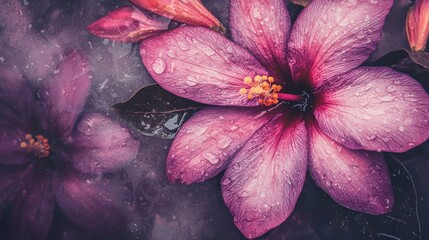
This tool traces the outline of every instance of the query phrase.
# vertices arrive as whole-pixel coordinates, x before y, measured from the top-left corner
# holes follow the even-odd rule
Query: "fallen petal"
[[[320,88],[321,99],[319,104],[315,107],[314,114],[322,131],[337,142],[349,148],[375,151],[404,152],[426,141],[429,137],[429,96],[418,82],[407,75],[394,71],[389,68],[360,67],[330,80]]]
[[[170,20],[166,18],[155,15],[154,14],[150,15],[135,8],[131,7],[125,7],[114,10],[104,17],[94,22],[88,26],[88,30],[93,34],[97,36],[123,42],[139,42],[145,38],[167,31]]]
[[[304,183],[307,166],[307,132],[304,122],[300,119],[288,119],[286,115],[280,114],[251,137],[240,151],[232,160],[222,179],[222,192],[225,203],[229,208],[234,218],[234,223],[247,238],[255,238],[284,222],[293,210]]]
[[[393,206],[394,198],[391,183],[387,166],[382,154],[368,151],[348,149],[334,141],[314,126],[309,127],[309,162],[309,168],[311,175],[319,186],[331,196],[335,201],[344,206],[353,210],[371,214],[383,214],[391,211]]]
[[[256,131],[274,116],[268,112],[262,113],[260,109],[209,107],[201,110],[189,119],[182,127],[172,143],[167,159],[167,173],[168,177],[171,182],[179,182],[189,184],[196,182],[202,182],[216,175],[227,167],[229,160]]]

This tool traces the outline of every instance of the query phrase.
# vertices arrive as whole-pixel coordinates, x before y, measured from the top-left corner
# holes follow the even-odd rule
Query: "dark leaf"
[[[371,65],[374,66],[385,66],[392,67],[394,70],[405,73],[409,75],[421,83],[426,90],[429,91],[429,52],[413,52],[409,50],[402,49],[400,50],[394,51],[387,54],[380,58]]]
[[[204,105],[188,100],[187,100],[170,93],[162,88],[158,84],[154,84],[143,87],[138,92],[125,102],[114,105],[113,108],[118,111],[121,116],[125,119],[142,134],[148,136],[156,136],[167,139],[173,138],[179,127],[196,111]]]
[[[306,225],[315,232],[319,239],[323,240],[338,239],[352,240],[369,239],[398,239],[417,240],[421,239],[420,224],[418,218],[416,203],[416,191],[412,180],[409,173],[402,164],[394,156],[389,155],[387,160],[395,196],[395,204],[392,212],[382,215],[373,215],[365,214],[353,211],[341,206],[332,200],[329,196],[316,186],[312,179],[308,177],[296,209],[291,217],[300,224]]]
[[[429,69],[429,53],[427,52],[417,52],[407,51],[410,58],[413,62],[425,68]]]
[[[380,40],[377,46],[377,48],[372,54],[369,60],[371,63],[377,60],[381,57],[391,52],[405,48],[409,49],[408,41],[406,36],[405,27],[406,18],[408,10],[412,3],[412,1],[408,0],[395,0],[393,5],[388,15],[387,15],[385,24],[383,28],[382,38]]]

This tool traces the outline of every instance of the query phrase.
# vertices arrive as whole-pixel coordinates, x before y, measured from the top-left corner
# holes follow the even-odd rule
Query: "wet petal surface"
[[[360,65],[368,58],[370,54],[375,48],[381,36],[385,18],[392,4],[392,0],[375,1],[359,0],[333,1],[314,0],[301,12],[292,29],[288,47],[289,54],[288,59],[294,80],[299,82],[305,81],[314,86],[318,86],[328,79],[339,74],[346,72]]]
[[[289,73],[289,69],[286,57],[286,45],[291,26],[291,22],[290,17],[283,0],[273,0],[268,2],[260,0],[232,0],[230,8],[230,24],[232,36],[234,41],[250,51],[269,72],[277,78],[281,77],[282,73]],[[282,81],[280,78],[276,80]]]
[[[222,192],[225,203],[229,208],[234,218],[234,223],[247,238],[255,238],[260,236],[281,223],[290,215],[293,210],[304,183],[307,166],[307,133],[306,128],[302,120],[298,119],[286,120],[286,115],[280,114],[253,135],[241,150],[232,160],[222,179]]]
[[[268,112],[263,112],[259,109],[207,107],[198,112],[181,127],[172,144],[167,159],[167,173],[168,177],[171,182],[181,182],[187,184],[198,182],[202,182],[216,175],[227,167],[229,160],[258,129],[270,120],[274,116]]]
[[[393,71],[389,68],[378,68],[362,67],[330,80],[331,84],[323,85],[320,91],[322,101],[315,109],[314,114],[323,132],[339,143],[353,149],[363,149],[377,151],[404,152],[421,143],[429,138],[429,97],[420,84],[407,75]]]
[[[325,191],[338,203],[353,210],[373,214],[383,214],[391,211],[393,206],[394,198],[388,170],[386,163],[381,153],[372,152],[360,150],[352,150],[342,146],[313,126],[309,128],[309,162],[309,168],[311,175],[319,186]]]
[[[246,96],[239,93],[240,88],[246,88],[247,86],[243,81],[246,76],[267,75],[266,71],[250,53],[221,35],[202,27],[181,27],[157,37],[145,40],[141,43],[140,51],[143,63],[153,78],[158,83],[165,89],[176,95],[202,103],[213,105],[248,106],[254,106],[258,104],[256,100],[249,101]]]

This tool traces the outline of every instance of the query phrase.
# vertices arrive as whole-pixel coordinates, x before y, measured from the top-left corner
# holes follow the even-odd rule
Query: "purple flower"
[[[35,93],[29,87],[28,82],[9,71],[1,70],[0,102],[0,212],[10,208],[10,239],[46,239],[50,230],[56,206],[73,222],[84,229],[101,233],[113,233],[126,219],[125,189],[118,183],[99,176],[103,173],[114,171],[136,157],[140,145],[126,129],[101,114],[91,113],[79,117],[90,89],[90,79],[88,73],[88,64],[84,56],[76,51],[67,56],[49,78],[42,82],[43,86]]]
[[[141,45],[142,61],[152,76],[162,87],[179,96],[214,106],[201,110],[185,123],[172,143],[167,159],[167,173],[170,181],[188,184],[205,181],[226,169],[222,182],[223,197],[234,217],[234,222],[246,237],[254,238],[281,224],[292,212],[303,186],[307,169],[319,186],[341,205],[364,213],[379,214],[389,212],[393,205],[393,195],[388,170],[381,151],[403,152],[429,139],[429,97],[424,90],[413,78],[384,67],[360,67],[375,48],[380,37],[385,17],[393,1],[336,1],[314,0],[303,10],[293,26],[283,0],[262,1],[258,0],[231,0],[230,25],[234,43],[223,36],[199,27],[184,27],[143,41]]]

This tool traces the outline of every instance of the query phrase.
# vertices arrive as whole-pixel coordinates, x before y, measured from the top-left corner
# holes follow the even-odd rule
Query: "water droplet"
[[[178,41],[177,43],[180,49],[184,51],[188,50],[190,49],[189,45],[185,42],[181,41]]]
[[[203,134],[207,131],[208,127],[206,126],[199,126],[195,127],[195,128],[193,132],[198,136],[202,135]]]
[[[221,138],[217,144],[217,147],[221,149],[225,149],[229,147],[231,145],[232,141],[233,141],[231,137],[227,136],[223,136],[225,137]]]
[[[185,82],[187,82],[185,83],[189,86],[193,86],[197,85],[198,81],[197,78],[196,78],[192,76],[188,76],[188,77]]]
[[[216,164],[220,161],[219,160],[213,153],[207,152],[204,154],[204,158],[212,164]]]
[[[230,130],[234,131],[238,129],[238,126],[236,125],[232,125],[230,128]]]
[[[398,130],[402,132],[406,130],[405,129],[403,126],[399,126]]]
[[[166,62],[163,59],[159,58],[158,57],[152,65],[152,68],[154,72],[158,74],[162,74],[165,70],[167,65],[166,66]]]

